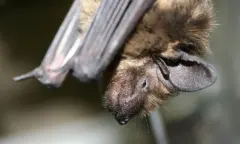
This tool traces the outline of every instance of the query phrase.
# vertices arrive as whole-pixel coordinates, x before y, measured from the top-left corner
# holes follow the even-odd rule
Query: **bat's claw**
[[[32,78],[36,77],[40,77],[41,76],[40,71],[40,69],[38,68],[35,69],[25,74],[23,74],[19,76],[14,77],[13,80],[16,81],[20,81]]]
[[[13,78],[14,81],[20,81],[32,78],[36,78],[41,83],[47,87],[56,88],[60,87],[66,76],[68,72],[69,71],[59,72],[48,71],[41,66],[40,66],[31,71],[27,73]]]

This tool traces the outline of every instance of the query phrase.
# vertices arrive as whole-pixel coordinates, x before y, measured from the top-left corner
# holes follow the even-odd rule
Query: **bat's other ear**
[[[206,88],[210,86],[216,81],[217,77],[215,68],[210,64],[200,58],[196,56],[190,55],[187,53],[180,51],[178,56],[176,58],[172,59],[164,58],[160,56],[158,58],[156,61],[160,69],[163,76],[161,77],[163,84],[166,83],[167,87],[169,86],[169,82],[172,84],[170,88],[171,89],[173,88],[180,91],[189,92],[197,91]],[[168,72],[163,72],[166,71]]]

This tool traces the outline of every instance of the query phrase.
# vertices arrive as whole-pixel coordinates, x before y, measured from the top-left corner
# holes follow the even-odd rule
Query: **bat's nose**
[[[118,122],[120,125],[124,125],[128,123],[130,119],[125,117],[121,117],[115,116],[115,118]]]

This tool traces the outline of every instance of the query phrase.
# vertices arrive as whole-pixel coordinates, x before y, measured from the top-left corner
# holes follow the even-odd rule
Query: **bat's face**
[[[156,64],[152,60],[148,58],[143,58],[136,60],[123,60],[119,65],[116,72],[110,82],[107,88],[105,95],[105,106],[115,117],[117,121],[121,124],[125,124],[135,116],[135,115],[144,113],[150,109],[154,108],[165,98],[154,100],[154,96],[168,96],[169,93],[166,88],[162,85],[161,81],[157,79],[157,75],[160,71]]]
[[[140,113],[146,115],[157,107],[158,105],[163,103],[168,97],[173,95],[173,93],[178,93],[179,91],[192,92],[200,90],[208,87],[213,84],[216,80],[215,68],[213,66],[197,56],[191,55],[182,51],[178,51],[175,57],[158,56],[154,56],[131,60],[127,59],[121,61],[106,90],[105,97],[105,106],[115,117],[117,121],[121,124],[125,124],[135,116]]]
[[[107,89],[105,96],[105,101],[106,107],[115,117],[117,121],[121,124],[126,124],[133,117],[140,112],[144,105],[144,101],[146,96],[149,91],[149,80],[148,76],[144,74],[144,68],[142,67],[129,67],[131,68],[124,69],[117,72],[117,73],[112,79]]]
[[[125,124],[134,116],[139,113],[142,108],[144,105],[144,100],[149,90],[149,81],[147,77],[148,76],[141,75],[137,72],[142,71],[133,68],[125,71],[121,72],[112,79],[111,83],[108,88],[109,89],[106,93],[106,105],[108,109],[115,117],[117,121],[121,124]]]

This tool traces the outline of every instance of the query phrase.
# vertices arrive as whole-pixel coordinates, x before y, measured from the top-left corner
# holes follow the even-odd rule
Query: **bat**
[[[115,117],[120,124],[125,124],[135,116],[137,115],[146,116],[160,105],[167,101],[169,97],[178,95],[181,92],[194,92],[209,87],[215,82],[217,77],[215,68],[203,59],[211,52],[209,46],[209,38],[211,32],[215,25],[213,10],[213,5],[211,0],[157,0],[144,16],[136,28],[133,34],[129,37],[124,46],[121,56],[122,57],[113,75],[105,92],[104,100],[105,106]]]
[[[214,24],[212,9],[212,4],[210,0],[104,0],[75,0],[63,23],[55,37],[41,65],[31,72],[14,78],[17,81],[32,77],[36,77],[40,82],[49,86],[60,87],[69,71],[81,81],[86,81],[96,79],[102,74],[117,55],[121,56],[119,62],[115,64],[116,67],[106,89],[104,99],[104,105],[115,117],[120,124],[125,124],[135,116],[139,114],[146,115],[173,95],[181,91],[187,91],[191,92],[203,89],[213,84],[216,80],[216,70],[212,65],[206,62],[203,58],[210,50],[208,44],[209,34]]]

